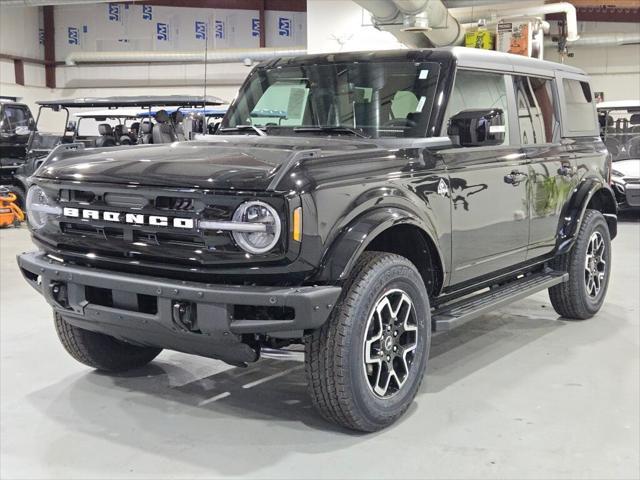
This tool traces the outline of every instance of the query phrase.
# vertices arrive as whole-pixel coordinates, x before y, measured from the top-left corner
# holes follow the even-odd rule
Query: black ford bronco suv
[[[52,306],[60,342],[76,360],[103,371],[121,371],[146,365],[166,348],[244,365],[258,360],[262,349],[304,344],[309,391],[323,417],[354,430],[376,431],[392,423],[406,411],[420,387],[427,365],[432,332],[446,331],[488,311],[547,288],[556,312],[569,319],[588,319],[603,305],[610,274],[611,240],[617,233],[616,201],[609,185],[610,158],[600,138],[593,96],[585,73],[567,66],[510,55],[459,48],[317,55],[275,59],[256,66],[211,141],[65,152],[43,165],[32,177],[27,201],[31,232],[39,251],[18,256],[21,272]]]

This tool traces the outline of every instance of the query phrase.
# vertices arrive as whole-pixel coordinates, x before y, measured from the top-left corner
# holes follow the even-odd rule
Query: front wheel
[[[549,293],[551,302],[556,312],[565,318],[581,320],[590,318],[598,312],[604,303],[610,277],[611,263],[611,243],[609,231],[605,218],[598,210],[586,210],[575,243],[569,252],[555,259],[552,266],[557,270],[569,272],[569,280],[550,288]]]
[[[365,252],[356,265],[339,301],[326,324],[311,335],[306,344],[306,372],[311,396],[315,406],[326,419],[350,429],[369,432],[380,430],[396,421],[409,407],[420,387],[426,367],[431,339],[431,326],[428,296],[422,279],[415,266],[407,259],[397,255],[379,252]]]

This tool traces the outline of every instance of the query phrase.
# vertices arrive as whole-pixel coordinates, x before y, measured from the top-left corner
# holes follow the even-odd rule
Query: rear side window
[[[519,76],[514,78],[514,83],[520,133],[520,140],[523,145],[530,144],[537,144],[552,143],[559,140],[559,123],[557,119],[554,93],[552,80],[534,77]]]
[[[456,75],[454,86],[449,101],[446,112],[441,135],[446,136],[448,124],[451,117],[465,110],[476,109],[487,109],[498,108],[503,110],[505,125],[509,125],[508,115],[509,116],[506,92],[505,76],[501,74],[482,72],[459,70]],[[504,143],[509,144],[509,127],[506,130]]]
[[[591,91],[588,83],[564,78],[562,81],[566,106],[566,120],[568,124],[566,127],[569,131],[576,132],[583,132],[597,130],[596,120]]]

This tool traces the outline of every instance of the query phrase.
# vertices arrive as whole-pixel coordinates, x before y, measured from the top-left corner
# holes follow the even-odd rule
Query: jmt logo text
[[[68,43],[71,45],[79,45],[79,32],[78,28],[74,27],[68,27]]]
[[[116,21],[116,22],[120,20],[120,5],[112,3],[108,3],[108,20],[111,21]]]
[[[67,217],[118,223],[124,223],[134,225],[145,225],[163,227],[169,227],[185,229],[193,229],[195,225],[194,219],[188,218],[182,218],[140,214],[93,210],[65,207],[62,214]]]
[[[252,37],[259,37],[260,33],[260,22],[259,18],[253,18],[252,21]]]
[[[206,40],[207,38],[207,25],[205,22],[201,21],[196,21],[195,24],[195,38],[198,40]]]
[[[147,5],[143,5],[142,8],[142,19],[144,20],[151,21],[153,17],[152,8],[152,6]]]
[[[290,18],[283,17],[279,17],[278,20],[278,32],[279,36],[290,37],[291,35],[291,26],[292,22]]]
[[[163,41],[167,41],[169,32],[168,24],[164,23],[157,23],[157,40]]]
[[[225,37],[225,25],[224,21],[219,20],[215,20],[215,38],[218,39],[224,39]]]

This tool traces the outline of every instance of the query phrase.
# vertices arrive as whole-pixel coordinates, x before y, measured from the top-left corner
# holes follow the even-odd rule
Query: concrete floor
[[[20,277],[13,256],[31,247],[26,228],[0,231],[1,421],[1,478],[186,478],[203,477],[306,478],[640,478],[640,418],[640,222],[629,220],[621,222],[620,234],[614,245],[614,272],[606,305],[597,317],[585,322],[560,321],[543,292],[434,339],[428,377],[412,408],[398,424],[376,435],[355,435],[338,430],[317,417],[306,394],[302,364],[265,359],[247,369],[231,368],[219,362],[166,351],[144,370],[115,377],[98,374],[72,360],[57,342],[48,306]]]

